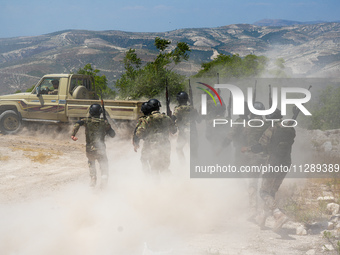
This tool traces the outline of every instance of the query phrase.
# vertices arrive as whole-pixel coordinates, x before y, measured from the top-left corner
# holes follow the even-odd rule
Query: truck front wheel
[[[17,133],[21,129],[22,123],[21,124],[21,119],[17,113],[15,111],[11,110],[5,110],[0,116],[0,129],[1,133],[6,134],[13,134]]]

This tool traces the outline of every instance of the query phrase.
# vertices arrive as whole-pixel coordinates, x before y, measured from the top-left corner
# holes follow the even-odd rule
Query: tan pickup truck
[[[0,132],[4,134],[13,134],[18,132],[26,121],[31,121],[53,123],[72,123],[80,118],[88,116],[88,110],[91,104],[97,103],[101,105],[101,102],[96,94],[94,80],[91,76],[76,74],[50,74],[44,76],[36,85],[32,92],[26,93],[20,93],[0,96]],[[118,123],[123,122],[136,121],[140,115],[141,101],[104,100],[106,116]]]

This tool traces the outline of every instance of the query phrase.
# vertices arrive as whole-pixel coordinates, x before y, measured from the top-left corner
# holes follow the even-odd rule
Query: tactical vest
[[[169,134],[169,128],[171,121],[171,120],[167,115],[157,112],[153,112],[152,114],[147,117],[145,121],[148,123],[148,134],[146,138],[146,140],[151,141],[155,141],[168,140]]]
[[[296,134],[295,129],[292,127],[284,127],[280,125],[276,125],[274,128],[273,132],[268,149],[270,155],[282,161],[286,161],[286,162],[290,163],[290,160],[292,148]]]
[[[175,108],[175,110],[174,114],[177,119],[176,120],[176,124],[177,124],[179,128],[184,128],[189,126],[190,120],[190,116],[191,106],[187,105],[180,105]]]
[[[101,148],[105,147],[104,138],[105,140],[106,130],[106,125],[105,120],[97,118],[91,118],[86,121],[86,142],[87,146],[89,146],[93,149]]]
[[[259,140],[268,127],[269,127],[270,123],[264,121],[264,123],[262,127],[251,127],[247,126],[245,131],[247,139],[247,144],[248,146],[252,146],[258,143]],[[255,117],[254,119],[257,119],[262,120],[262,118]]]

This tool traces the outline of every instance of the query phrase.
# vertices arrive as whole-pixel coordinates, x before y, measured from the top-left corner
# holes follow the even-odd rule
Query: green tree
[[[314,106],[312,112],[310,129],[319,129],[323,130],[336,129],[340,128],[340,118],[338,118],[340,110],[340,87],[327,86],[321,93],[317,102]]]
[[[250,54],[242,58],[237,54],[231,55],[220,54],[213,60],[209,62],[201,64],[201,70],[194,76],[198,78],[205,77],[216,77],[217,72],[221,77],[234,78],[242,78],[260,75],[265,69],[265,67],[268,61],[266,57],[262,56],[258,56]]]
[[[79,74],[90,75],[94,77],[95,84],[98,95],[100,98],[100,94],[102,91],[103,96],[106,98],[113,98],[116,96],[116,92],[109,88],[107,84],[107,79],[105,75],[100,76],[97,74],[101,71],[97,69],[93,69],[91,64],[89,63],[85,65],[84,68],[80,68],[77,72]]]
[[[157,37],[154,44],[158,50],[158,54],[155,58],[154,61],[146,63],[142,68],[141,64],[141,60],[137,55],[135,49],[130,49],[126,53],[123,61],[125,70],[125,73],[117,81],[115,86],[119,91],[119,95],[124,98],[138,99],[142,97],[150,98],[158,96],[162,93],[164,93],[166,84],[168,85],[170,96],[173,96],[181,90],[184,90],[184,82],[186,77],[177,73],[172,70],[177,64],[184,60],[190,59],[188,53],[190,50],[189,46],[183,42],[178,42],[173,50],[169,51],[168,48],[172,42],[168,40]]]
[[[269,75],[270,74],[277,78],[288,78],[288,76],[285,71],[285,60],[282,58],[277,58],[274,63],[275,67],[274,69],[269,71]]]
[[[127,76],[133,78],[137,75],[137,71],[140,67],[142,63],[141,59],[137,57],[136,50],[130,48],[126,53],[123,61]]]

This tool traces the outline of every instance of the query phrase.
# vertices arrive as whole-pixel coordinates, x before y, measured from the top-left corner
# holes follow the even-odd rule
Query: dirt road
[[[289,222],[279,234],[271,232],[272,218],[267,221],[268,230],[260,230],[258,226],[246,221],[247,213],[247,198],[245,180],[239,179],[190,179],[188,165],[180,165],[177,160],[176,153],[172,152],[171,176],[164,176],[160,179],[151,178],[142,172],[139,158],[141,154],[134,152],[130,141],[117,139],[107,140],[107,150],[110,161],[110,177],[107,190],[90,189],[86,157],[84,152],[85,148],[84,134],[79,132],[79,141],[73,142],[66,133],[61,133],[51,130],[46,132],[24,133],[14,136],[0,135],[0,222],[0,255],[44,255],[77,254],[81,255],[114,254],[146,255],[151,254],[202,254],[237,255],[278,254],[282,255],[315,254],[328,254],[322,251],[323,240],[319,228],[305,236],[296,235],[296,228],[300,223]],[[286,186],[295,180],[284,182]]]

